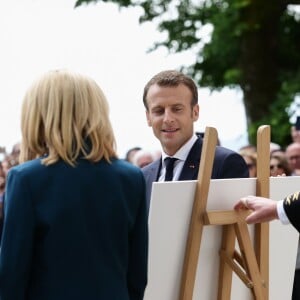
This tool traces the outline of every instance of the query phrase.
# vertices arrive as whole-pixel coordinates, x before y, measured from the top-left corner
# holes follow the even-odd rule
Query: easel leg
[[[225,300],[230,299],[231,295],[232,277],[233,272],[231,267],[226,263],[226,257],[227,255],[232,258],[234,254],[235,242],[235,231],[233,225],[227,225],[223,227],[222,244],[220,252],[220,260],[219,277],[218,296],[217,300]]]
[[[255,300],[265,300],[262,281],[256,257],[250,237],[247,224],[242,221],[235,224],[236,234],[238,240],[241,253],[244,258],[245,264],[245,268],[252,282],[252,290]]]

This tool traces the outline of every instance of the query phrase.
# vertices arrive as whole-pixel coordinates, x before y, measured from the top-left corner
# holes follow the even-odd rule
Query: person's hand
[[[258,223],[272,221],[270,220],[278,219],[277,206],[277,202],[268,198],[253,196],[247,196],[242,198],[241,198],[234,207],[235,210],[248,209],[253,211],[251,212],[245,219],[248,224]]]

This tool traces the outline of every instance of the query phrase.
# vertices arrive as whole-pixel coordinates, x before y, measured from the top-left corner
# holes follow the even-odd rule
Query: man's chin
[[[175,154],[180,147],[177,145],[179,144],[174,142],[176,141],[165,140],[161,142],[163,148],[168,155],[170,155],[170,156]]]

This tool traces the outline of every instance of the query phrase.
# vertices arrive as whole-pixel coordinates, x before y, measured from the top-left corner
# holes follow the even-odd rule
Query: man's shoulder
[[[237,152],[231,149],[221,146],[216,146],[216,154],[227,155],[240,155]]]
[[[147,173],[157,169],[159,167],[160,163],[161,158],[160,160],[160,158],[147,165],[141,169],[144,174],[148,174]]]
[[[219,158],[224,157],[222,158],[229,156],[240,156],[238,153],[231,149],[221,146],[216,146],[215,153],[215,158]],[[202,151],[202,147],[203,141],[201,138],[198,138],[191,149],[190,150],[188,156],[189,159],[197,158],[199,157],[199,153]]]

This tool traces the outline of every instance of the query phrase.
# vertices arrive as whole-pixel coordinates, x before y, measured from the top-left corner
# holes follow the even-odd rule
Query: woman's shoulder
[[[33,160],[27,161],[16,166],[11,168],[9,171],[11,173],[20,174],[20,175],[24,174],[25,175],[33,173],[39,172],[45,168],[45,165],[43,165],[40,158],[38,158]]]
[[[123,171],[135,173],[141,173],[141,169],[140,168],[136,166],[131,163],[127,162],[126,160],[120,159],[113,159],[111,163],[115,168],[121,170],[119,171]]]
[[[111,161],[111,167],[112,165],[111,171],[113,171],[113,173],[117,174],[123,178],[127,178],[128,179],[130,178],[134,180],[138,180],[143,179],[143,174],[141,169],[133,164],[121,159],[115,159]]]

